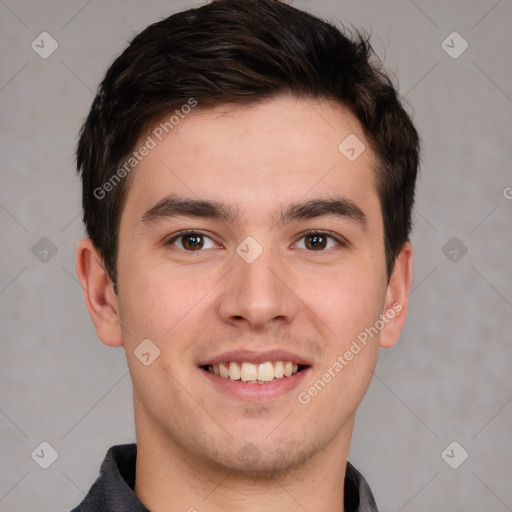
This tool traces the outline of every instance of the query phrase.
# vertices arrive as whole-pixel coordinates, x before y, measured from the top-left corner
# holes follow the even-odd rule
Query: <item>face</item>
[[[134,173],[122,215],[119,235],[117,312],[134,388],[135,411],[138,433],[150,432],[178,453],[211,466],[246,472],[279,472],[304,463],[331,446],[348,443],[356,409],[369,384],[376,361],[380,336],[393,325],[398,309],[386,275],[382,216],[374,179],[374,158],[355,116],[335,103],[280,97],[249,107],[226,106],[190,113],[163,139],[142,159]],[[135,355],[143,339],[146,364]],[[339,144],[350,135],[355,152]]]

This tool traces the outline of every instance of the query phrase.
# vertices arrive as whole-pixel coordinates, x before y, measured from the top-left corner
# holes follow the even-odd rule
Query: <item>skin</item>
[[[133,383],[135,420],[138,449],[135,493],[150,510],[266,511],[289,510],[343,510],[343,482],[356,409],[367,389],[376,364],[379,347],[392,347],[397,341],[405,321],[412,276],[412,246],[407,242],[397,259],[391,278],[386,277],[382,214],[374,180],[374,156],[354,115],[334,102],[280,96],[253,106],[226,106],[192,112],[140,162],[134,173],[120,223],[117,296],[92,242],[86,238],[78,246],[76,268],[83,287],[85,300],[100,340],[108,346],[124,346]],[[211,384],[197,364],[224,351],[240,349],[258,351],[284,349],[307,358],[312,364],[298,386],[271,399],[244,400],[228,394]],[[170,192],[186,199],[214,200],[239,209],[236,221],[178,216],[147,225],[140,221],[144,213]],[[273,215],[277,209],[290,203],[340,195],[359,206],[366,218],[365,224],[350,218],[331,215],[276,224]],[[350,347],[353,340],[395,304],[402,308],[307,405],[298,402],[298,393],[311,387]],[[329,230],[346,241],[345,246],[330,237],[324,249],[313,250],[302,233],[308,230]],[[191,228],[208,236],[202,249],[187,251],[184,238],[168,243],[173,234]],[[367,147],[352,163],[337,148],[349,134],[355,134]],[[264,250],[254,262],[248,264],[235,250],[247,236],[253,237]],[[160,350],[160,356],[149,366],[143,365],[133,352],[148,337]],[[256,455],[250,464],[237,456],[248,442]]]

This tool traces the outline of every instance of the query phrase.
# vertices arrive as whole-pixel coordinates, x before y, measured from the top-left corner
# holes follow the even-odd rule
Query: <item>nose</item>
[[[240,327],[244,327],[259,330],[274,327],[291,322],[297,315],[299,300],[293,291],[293,284],[290,276],[274,251],[264,249],[260,256],[250,264],[237,254],[233,255],[233,266],[223,282],[223,287],[219,299],[218,313],[222,321]]]

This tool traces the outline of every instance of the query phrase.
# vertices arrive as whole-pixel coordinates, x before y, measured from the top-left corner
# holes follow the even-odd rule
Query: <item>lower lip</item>
[[[247,383],[240,380],[233,380],[221,377],[200,368],[200,370],[211,383],[221,391],[240,399],[247,400],[268,400],[284,394],[296,388],[305,377],[311,367],[309,367],[289,377],[285,377],[262,384],[256,383]]]

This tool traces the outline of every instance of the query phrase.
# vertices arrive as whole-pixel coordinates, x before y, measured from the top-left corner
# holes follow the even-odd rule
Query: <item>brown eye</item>
[[[326,248],[327,242],[327,237],[322,234],[312,234],[314,235],[309,235],[305,237],[305,244],[308,249],[317,250]]]
[[[194,234],[190,235],[185,235],[181,238],[183,239],[182,244],[185,249],[189,250],[193,250],[200,249],[202,248],[204,244],[204,240],[202,235],[197,234]]]
[[[189,252],[198,252],[203,249],[215,248],[216,246],[215,242],[210,237],[198,232],[181,232],[170,239],[167,243],[168,245],[172,245]]]
[[[330,249],[336,246],[343,245],[345,244],[334,236],[324,232],[315,232],[317,231],[304,234],[298,241],[299,247],[311,251],[322,251],[326,249]]]

